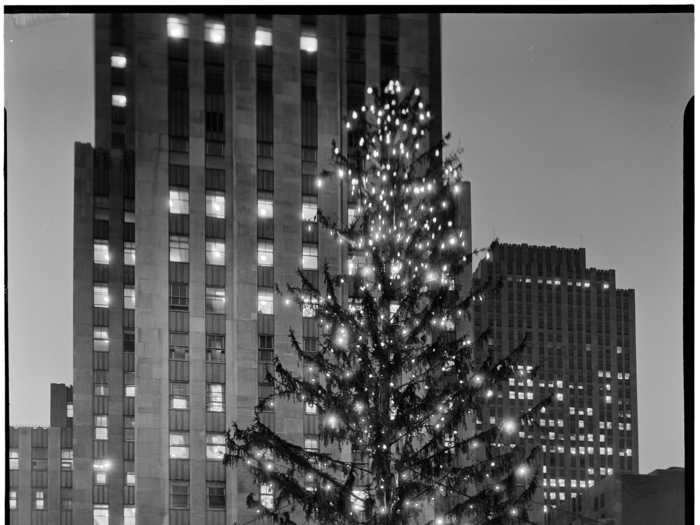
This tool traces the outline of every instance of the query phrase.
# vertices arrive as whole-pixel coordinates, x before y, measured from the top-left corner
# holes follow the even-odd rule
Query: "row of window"
[[[178,39],[188,38],[189,33],[189,25],[186,17],[172,16],[168,16],[166,24],[167,34],[169,38]],[[217,45],[223,44],[226,40],[226,29],[224,24],[219,21],[205,21],[204,34],[205,41]],[[299,42],[300,49],[308,53],[315,53],[318,49],[318,44],[317,37],[315,33],[305,28],[301,34]],[[258,47],[271,47],[273,42],[272,33],[270,27],[259,26],[255,30],[254,44]]]
[[[169,457],[173,459],[189,459],[189,451],[190,445],[188,432],[171,432],[169,436]],[[207,433],[206,438],[206,459],[219,461],[223,459],[226,447],[225,435],[218,433]]]

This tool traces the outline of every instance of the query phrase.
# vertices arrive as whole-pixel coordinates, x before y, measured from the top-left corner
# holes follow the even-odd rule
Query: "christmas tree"
[[[526,506],[537,486],[537,448],[528,449],[517,442],[517,433],[532,425],[547,401],[540,402],[514,419],[504,419],[476,433],[474,422],[504,382],[527,369],[517,366],[526,342],[507,352],[497,353],[488,344],[488,334],[469,334],[469,314],[472,303],[497,289],[498,283],[481,283],[478,289],[466,289],[473,256],[488,256],[488,249],[472,251],[467,233],[457,221],[463,170],[457,154],[443,155],[448,137],[430,145],[428,133],[431,114],[418,89],[407,90],[394,80],[383,90],[367,88],[374,102],[351,113],[345,126],[357,139],[354,151],[363,162],[357,163],[333,144],[334,169],[321,175],[345,180],[358,207],[348,224],[334,224],[320,213],[319,223],[349,251],[348,275],[334,275],[324,266],[322,286],[317,286],[300,274],[300,283],[281,292],[294,307],[314,310],[322,335],[318,349],[306,349],[292,330],[289,339],[306,374],[286,369],[278,359],[268,377],[275,393],[260,401],[251,424],[242,429],[236,423],[228,434],[226,464],[245,464],[264,491],[248,496],[248,505],[279,523],[294,523],[295,517],[327,524],[468,523],[472,524],[528,522]],[[280,436],[262,422],[259,414],[281,397],[308,404],[320,415],[322,450],[309,450]]]

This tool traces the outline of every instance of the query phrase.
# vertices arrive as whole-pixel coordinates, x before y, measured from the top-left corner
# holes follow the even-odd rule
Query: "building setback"
[[[422,89],[434,112],[433,138],[440,136],[440,31],[438,14],[328,15],[234,15],[101,14],[95,15],[95,145],[75,145],[74,315],[75,461],[73,509],[76,523],[127,524],[247,523],[256,516],[244,504],[248,492],[269,489],[256,487],[244,470],[223,469],[224,433],[233,421],[249,422],[256,402],[270,390],[264,375],[275,353],[289,369],[299,367],[287,336],[291,326],[309,349],[316,345],[318,330],[314,319],[293,308],[284,308],[273,287],[298,282],[297,267],[315,282],[324,262],[335,272],[348,268],[348,254],[317,229],[317,209],[333,220],[346,220],[354,211],[345,182],[318,180],[319,171],[327,167],[334,138],[346,146],[353,163],[355,135],[346,136],[342,115],[366,102],[366,87],[393,78]],[[317,415],[302,405],[279,403],[263,415],[277,432],[309,448],[319,448]],[[107,472],[105,483],[97,483],[97,473]]]
[[[7,490],[9,519],[10,525],[71,525],[73,457],[72,442],[73,389],[63,384],[51,384],[51,396],[50,427],[10,427],[8,437],[8,455],[9,481]]]
[[[488,258],[481,261],[475,273],[475,281],[494,279],[502,282],[502,288],[475,305],[474,326],[477,334],[490,327],[493,332],[486,343],[503,354],[517,345],[529,333],[529,341],[523,357],[524,367],[538,367],[535,380],[512,381],[496,393],[497,399],[481,416],[483,425],[522,413],[529,406],[551,394],[553,403],[539,418],[539,433],[527,434],[520,430],[518,438],[543,449],[542,492],[534,499],[549,513],[553,506],[576,511],[581,504],[577,494],[616,473],[638,473],[638,452],[634,291],[616,289],[614,270],[599,270],[586,267],[585,250],[498,243]]]
[[[603,480],[592,488],[586,490],[580,495],[581,505],[577,513],[561,510],[555,512],[550,523],[554,525],[586,525],[592,523],[608,525],[660,525],[685,523],[685,469],[676,467],[660,469],[644,475],[636,474],[617,474]]]

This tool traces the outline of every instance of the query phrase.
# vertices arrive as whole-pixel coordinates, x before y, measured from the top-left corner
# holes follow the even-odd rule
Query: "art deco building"
[[[540,503],[550,508],[554,506],[576,511],[580,505],[578,494],[606,477],[619,473],[638,473],[638,461],[635,322],[634,290],[617,289],[614,270],[600,270],[586,267],[585,250],[523,245],[498,244],[489,258],[481,261],[475,273],[475,280],[498,279],[503,285],[499,292],[476,304],[474,324],[476,334],[491,327],[492,335],[488,343],[501,350],[514,348],[527,333],[530,337],[523,359],[526,367],[539,367],[535,380],[513,380],[496,395],[500,397],[483,416],[483,424],[514,416],[548,395],[553,394],[553,404],[540,416],[538,433],[530,434],[520,431],[517,437],[543,449],[543,484]]]
[[[393,78],[422,88],[435,114],[432,135],[440,136],[440,17],[426,14],[271,15],[209,14],[99,14],[95,16],[95,145],[76,144],[74,263],[74,367],[75,387],[73,509],[75,523],[116,524],[243,524],[256,516],[244,504],[248,492],[261,490],[264,502],[271,487],[256,487],[244,471],[223,468],[224,431],[235,421],[249,422],[255,403],[269,391],[264,372],[275,353],[291,369],[299,365],[287,338],[291,326],[313,348],[318,336],[315,320],[294,308],[284,308],[273,286],[298,283],[297,268],[315,281],[324,262],[335,272],[351,267],[346,253],[318,229],[316,217],[319,208],[332,219],[345,220],[353,211],[347,188],[337,180],[320,182],[317,174],[329,164],[332,140],[339,140],[351,151],[355,137],[346,135],[343,115],[365,103],[366,87]],[[309,448],[318,448],[318,423],[312,407],[278,404],[264,416],[277,432]]]
[[[10,427],[7,446],[8,456],[7,516],[11,525],[72,525],[72,484],[73,452],[72,447],[73,389],[63,384],[51,384],[51,392],[50,427]]]

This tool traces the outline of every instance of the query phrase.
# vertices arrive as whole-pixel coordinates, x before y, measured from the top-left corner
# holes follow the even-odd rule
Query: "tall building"
[[[7,509],[10,525],[72,525],[72,471],[73,467],[72,432],[73,407],[72,402],[73,388],[62,384],[51,384],[51,394],[50,427],[10,427],[8,435],[8,468]]]
[[[608,525],[632,525],[643,524],[647,525],[684,524],[686,515],[685,484],[685,469],[676,467],[652,471],[648,474],[619,474],[606,478],[596,485],[580,494],[581,508],[576,514],[562,509],[555,512],[550,523],[554,525],[586,525],[593,523]]]
[[[616,289],[615,270],[600,270],[586,267],[585,250],[498,243],[487,259],[481,261],[475,273],[475,281],[493,279],[502,282],[502,288],[475,305],[474,320],[476,334],[490,327],[492,332],[486,344],[502,352],[517,346],[525,335],[529,333],[529,342],[523,358],[524,366],[538,367],[535,380],[512,381],[496,394],[499,398],[482,417],[482,425],[523,412],[527,407],[552,394],[554,402],[539,419],[539,434],[526,434],[520,430],[518,437],[543,448],[543,482],[541,503],[549,511],[553,507],[577,510],[580,505],[578,494],[606,477],[619,473],[638,473],[638,463],[635,322],[634,290]]]
[[[256,516],[245,505],[246,494],[259,490],[264,501],[271,487],[256,487],[244,469],[223,469],[224,433],[233,421],[250,422],[255,404],[270,391],[264,373],[276,354],[289,369],[299,366],[287,338],[291,326],[309,349],[316,345],[318,330],[311,313],[285,307],[274,291],[275,284],[298,283],[298,267],[314,282],[324,262],[335,272],[355,267],[345,251],[317,228],[317,209],[333,220],[346,220],[355,208],[344,181],[321,181],[317,174],[328,165],[334,138],[346,146],[353,163],[361,162],[352,148],[358,137],[346,135],[343,116],[366,102],[366,87],[393,78],[421,88],[434,109],[434,137],[440,136],[440,30],[438,14],[305,15],[203,14],[99,14],[95,16],[95,145],[75,145],[74,311],[75,459],[73,511],[76,523],[125,524],[247,523]],[[277,432],[308,448],[319,448],[317,416],[312,407],[279,403],[263,415]]]

